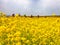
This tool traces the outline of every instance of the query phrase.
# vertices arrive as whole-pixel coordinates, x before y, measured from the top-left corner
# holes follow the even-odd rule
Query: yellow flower
[[[20,37],[15,37],[14,40],[19,41],[20,41]]]
[[[22,39],[23,41],[27,39],[25,37],[21,37],[21,41]]]
[[[0,44],[1,45],[2,45],[1,41]]]
[[[21,42],[17,42],[19,43],[16,43],[16,45],[21,45]]]
[[[27,40],[26,39],[26,43],[29,43],[31,41]]]
[[[35,42],[37,39],[36,38],[32,38],[32,42]]]
[[[31,45],[35,45],[37,44],[33,44]]]
[[[16,36],[20,36],[21,34],[22,33],[18,31],[13,35]]]
[[[0,42],[0,45],[2,45],[2,43],[5,43],[5,45],[6,45],[7,41],[9,42],[7,45],[11,45],[10,43],[12,43],[12,45],[15,45],[16,44],[16,45],[22,45],[22,44],[25,45],[28,44],[28,45],[31,44],[31,45],[37,45],[37,43],[39,43],[39,45],[46,45],[47,44],[48,45],[49,44],[49,45],[59,45],[60,44],[60,40],[59,40],[60,39],[60,22],[59,21],[60,20],[60,17],[54,17],[54,16],[51,17],[40,17],[40,18],[37,18],[37,17],[32,17],[31,19],[30,17],[20,17],[20,16],[19,17],[17,13],[15,17],[10,16],[10,17],[5,17],[3,16],[3,17],[0,17],[0,41],[2,41],[2,43]],[[55,14],[52,14],[52,15],[55,15]],[[3,13],[2,15],[4,15]],[[53,42],[53,41],[55,41]],[[32,42],[32,44],[31,43]],[[23,43],[21,44],[21,43]],[[4,40],[5,39],[5,40]],[[6,42],[5,41],[6,41]],[[10,41],[11,41],[11,42]],[[34,43],[34,44],[33,44]]]

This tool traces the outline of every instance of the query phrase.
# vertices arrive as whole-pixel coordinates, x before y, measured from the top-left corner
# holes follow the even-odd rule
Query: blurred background
[[[31,14],[35,16],[38,15],[42,16],[43,14],[43,16],[46,15],[51,15],[53,13],[57,14],[55,15],[60,15],[60,0],[0,0],[0,11],[4,12],[8,15],[10,15],[14,13],[15,15],[17,13],[22,15],[26,14],[27,15],[31,15]]]

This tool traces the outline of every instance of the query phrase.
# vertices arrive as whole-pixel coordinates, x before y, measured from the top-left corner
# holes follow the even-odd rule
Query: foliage
[[[24,14],[24,17],[26,17],[26,14]]]

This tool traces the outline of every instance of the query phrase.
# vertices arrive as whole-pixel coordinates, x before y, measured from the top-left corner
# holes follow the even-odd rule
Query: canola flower
[[[32,17],[21,17],[17,15],[19,14],[15,14],[18,16],[12,17],[13,16],[9,17],[0,17],[0,45],[60,45],[60,17],[39,17],[41,18],[35,17],[30,18]]]

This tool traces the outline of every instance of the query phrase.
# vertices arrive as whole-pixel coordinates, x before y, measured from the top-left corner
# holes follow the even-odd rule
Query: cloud
[[[13,2],[20,5],[28,5],[29,3],[29,1],[27,0],[12,0],[12,2]]]
[[[8,3],[10,1],[8,0],[2,0],[4,4],[5,3]]]
[[[33,1],[31,0],[0,0],[0,10],[1,10],[7,13],[8,14],[14,13],[18,13],[30,15],[32,14],[35,15],[39,15],[37,14],[42,15],[49,15],[55,12],[55,13],[60,14],[60,0],[39,0],[37,4],[36,2],[37,0],[33,3]]]
[[[46,1],[42,0],[39,2],[42,2],[38,4],[39,6],[39,8],[41,8],[40,12],[41,10],[41,14],[46,15],[51,15],[53,13],[60,14],[60,13],[57,12],[60,10],[60,0],[44,0]]]

